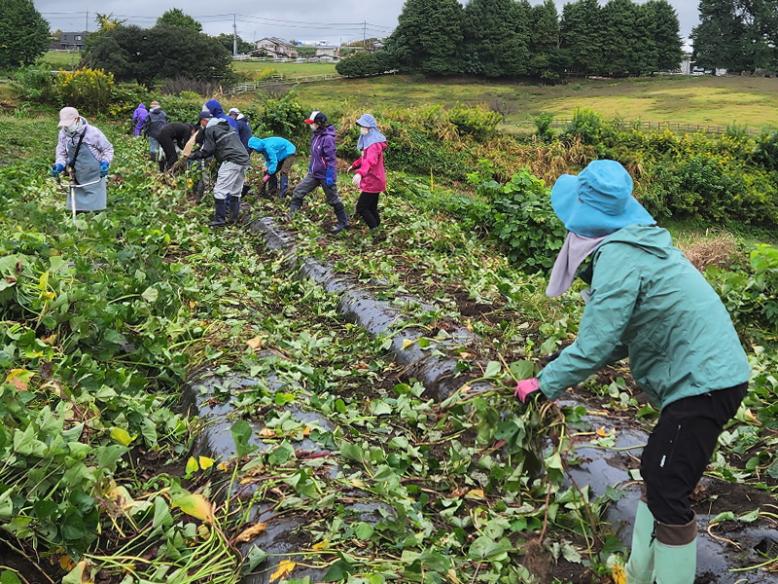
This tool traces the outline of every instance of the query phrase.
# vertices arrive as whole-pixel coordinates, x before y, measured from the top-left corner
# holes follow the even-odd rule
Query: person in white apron
[[[102,132],[97,128],[88,124],[74,107],[65,107],[60,111],[59,132],[55,163],[50,172],[55,178],[65,171],[72,184],[81,185],[68,193],[68,210],[73,208],[71,197],[75,192],[75,211],[80,212],[105,210],[107,205],[107,174],[114,155],[114,148]]]

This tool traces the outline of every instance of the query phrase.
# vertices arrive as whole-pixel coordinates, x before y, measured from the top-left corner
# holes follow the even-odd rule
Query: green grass
[[[45,63],[55,68],[73,68],[78,65],[81,59],[81,52],[59,51],[49,51],[39,59],[41,63]]]
[[[233,68],[239,73],[245,73],[252,76],[266,74],[270,72],[292,77],[331,74],[336,74],[335,65],[331,63],[282,63],[251,61],[233,61]]]
[[[368,109],[386,106],[404,107],[438,103],[448,106],[456,104],[479,105],[496,108],[506,114],[505,130],[521,130],[533,128],[533,118],[541,112],[552,112],[560,119],[569,119],[578,108],[590,108],[609,118],[619,117],[628,121],[665,122],[696,125],[727,126],[734,124],[758,128],[766,126],[778,127],[778,79],[727,77],[664,77],[617,80],[581,80],[558,86],[549,86],[520,82],[504,82],[460,79],[450,80],[432,80],[407,76],[390,76],[380,78],[320,83],[302,86],[296,90],[300,100],[306,103],[317,103],[322,109],[347,103],[355,107]]]

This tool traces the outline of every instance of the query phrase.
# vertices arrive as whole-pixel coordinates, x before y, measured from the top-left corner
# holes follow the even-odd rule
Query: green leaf
[[[511,363],[510,368],[513,376],[519,380],[529,379],[535,376],[535,365],[530,361],[522,360],[524,361],[518,361]]]
[[[286,441],[284,441],[271,452],[268,456],[268,463],[275,466],[279,466],[284,464],[294,457],[294,448]]]
[[[155,529],[159,527],[164,529],[173,524],[173,519],[168,505],[164,498],[160,496],[155,497],[153,502],[154,506],[153,526]]]
[[[368,540],[372,537],[374,530],[373,526],[367,523],[363,522],[358,522],[354,527],[354,532],[357,538],[361,540]]]
[[[235,445],[237,457],[241,458],[247,455],[256,448],[248,443],[253,433],[253,427],[245,420],[240,420],[232,425],[231,432]]]
[[[136,437],[131,436],[128,431],[122,428],[118,427],[113,427],[110,431],[110,435],[112,439],[121,445],[127,447],[134,441]]]
[[[502,368],[501,364],[496,361],[489,361],[486,368],[484,375],[485,378],[495,378],[500,372]]]
[[[150,285],[142,294],[142,298],[148,302],[148,303],[152,304],[156,302],[159,296],[159,291],[154,287]]]
[[[0,584],[22,584],[22,582],[19,578],[16,573],[9,570],[3,570],[0,574]]]
[[[199,466],[197,460],[193,457],[189,457],[186,464],[185,469],[185,474],[188,479],[190,477],[199,470]]]
[[[246,556],[247,561],[243,566],[243,574],[245,575],[252,572],[267,559],[268,553],[263,550],[256,545],[252,545]]]
[[[340,454],[346,459],[361,463],[364,463],[365,459],[365,454],[362,448],[355,444],[344,441],[341,445]]]

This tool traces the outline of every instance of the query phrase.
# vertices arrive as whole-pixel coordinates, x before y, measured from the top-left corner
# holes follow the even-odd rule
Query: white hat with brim
[[[69,126],[73,124],[80,119],[80,115],[77,109],[73,107],[65,107],[60,110],[59,115],[59,122],[58,127],[61,128]]]
[[[239,109],[237,108],[231,108],[228,113],[231,114],[239,114],[241,113]]]

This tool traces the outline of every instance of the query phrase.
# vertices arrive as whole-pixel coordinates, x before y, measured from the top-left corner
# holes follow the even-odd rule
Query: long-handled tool
[[[98,183],[102,181],[104,177],[101,177],[96,180],[87,183],[81,184],[75,184],[73,181],[73,177],[70,177],[70,181],[68,185],[69,194],[71,199],[71,203],[72,219],[75,227],[76,221],[76,196],[75,189],[90,186]]]

